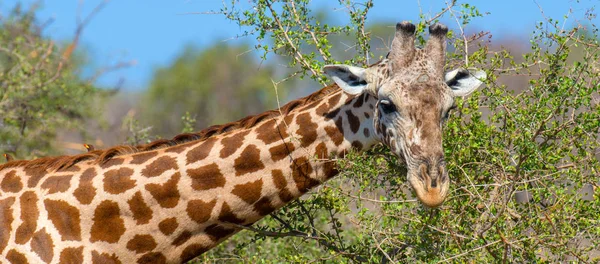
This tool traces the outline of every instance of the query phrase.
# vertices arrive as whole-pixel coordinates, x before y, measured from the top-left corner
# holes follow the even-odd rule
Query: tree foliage
[[[0,152],[14,155],[18,158],[30,158],[59,153],[53,143],[58,130],[69,129],[81,130],[82,121],[94,117],[95,101],[102,95],[93,85],[79,77],[77,56],[71,56],[59,45],[42,34],[43,26],[36,18],[36,5],[25,11],[18,5],[0,21]]]
[[[474,6],[453,1],[438,14],[422,15],[417,25],[419,37],[423,41],[423,31],[430,24],[442,19],[459,22],[449,34],[448,68],[477,67],[485,70],[488,76],[487,87],[465,100],[459,100],[457,109],[445,126],[444,144],[452,190],[444,205],[436,209],[426,209],[414,199],[404,178],[405,169],[385,147],[379,146],[365,153],[354,153],[338,164],[343,168],[341,175],[232,238],[200,259],[206,262],[297,263],[316,262],[341,263],[354,262],[393,263],[436,262],[596,262],[600,260],[600,198],[598,194],[600,113],[600,78],[597,29],[591,20],[586,34],[580,34],[582,26],[564,29],[558,21],[549,18],[538,25],[530,40],[530,52],[515,55],[504,49],[495,50],[480,39],[486,32],[465,36],[464,29],[475,18],[484,16]],[[291,68],[300,65],[300,72],[322,82],[321,66],[336,61],[331,50],[338,44],[330,42],[334,35],[354,35],[356,52],[351,62],[364,65],[369,56],[369,33],[364,30],[365,17],[375,1],[338,1],[351,16],[344,26],[325,25],[314,19],[307,0],[258,0],[250,7],[242,6],[235,0],[221,10],[222,14],[246,28],[248,33],[262,41],[256,48],[267,54],[287,55]],[[513,76],[528,77],[528,87],[507,87],[501,80]],[[299,47],[313,45],[314,52],[302,54]]]

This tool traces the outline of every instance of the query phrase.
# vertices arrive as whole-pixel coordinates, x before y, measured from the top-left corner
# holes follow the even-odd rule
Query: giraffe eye
[[[380,100],[379,102],[379,106],[381,109],[385,114],[389,114],[396,111],[396,108],[394,104],[387,100]]]

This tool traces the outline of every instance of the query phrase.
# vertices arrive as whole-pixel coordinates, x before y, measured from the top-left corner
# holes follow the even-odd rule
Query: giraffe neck
[[[300,107],[290,113],[267,120],[249,129],[239,130],[214,139],[214,143],[207,141],[189,149],[187,156],[188,161],[187,175],[193,177],[197,174],[197,183],[203,185],[202,190],[190,190],[188,199],[195,205],[199,205],[199,210],[189,209],[193,212],[208,211],[210,215],[203,215],[200,220],[190,223],[191,228],[201,226],[196,229],[196,237],[190,239],[197,239],[198,250],[187,255],[183,251],[181,260],[191,258],[215,246],[234,233],[240,230],[239,225],[249,225],[304,194],[312,188],[326,181],[337,174],[335,158],[342,157],[351,150],[364,150],[375,144],[372,114],[376,99],[371,96],[350,96],[338,90],[321,99]],[[192,153],[197,150],[202,152],[201,158],[196,158]],[[223,182],[218,187],[214,182]]]
[[[73,261],[87,263],[177,263],[187,261],[215,246],[240,229],[238,225],[250,225],[337,174],[334,158],[343,156],[351,149],[363,150],[375,144],[372,116],[375,99],[371,96],[349,96],[338,89],[317,100],[308,101],[279,116],[271,116],[245,128],[240,128],[199,141],[194,141],[161,149],[114,157],[100,165],[88,160],[55,172],[23,166],[0,169],[0,256],[0,260],[27,260],[31,263],[53,263]]]

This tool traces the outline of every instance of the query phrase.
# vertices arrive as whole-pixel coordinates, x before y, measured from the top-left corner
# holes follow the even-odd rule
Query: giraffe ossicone
[[[442,147],[442,125],[453,104],[453,97],[467,95],[481,85],[485,76],[484,72],[461,69],[444,73],[446,27],[438,24],[430,26],[430,37],[423,50],[414,47],[414,25],[404,22],[398,24],[391,50],[386,59],[367,68],[344,65],[327,65],[324,70],[336,83],[308,96],[291,102],[278,109],[193,133],[180,135],[171,140],[162,140],[139,146],[119,146],[104,150],[93,150],[79,155],[45,158],[27,161],[11,161],[0,165],[0,263],[179,263],[187,261],[209,250],[239,230],[240,225],[249,225],[281,207],[337,174],[334,159],[345,155],[350,149],[365,150],[380,142],[388,146],[394,154],[405,160],[408,171],[407,178],[420,201],[426,206],[437,207],[443,202],[448,192],[449,184]]]

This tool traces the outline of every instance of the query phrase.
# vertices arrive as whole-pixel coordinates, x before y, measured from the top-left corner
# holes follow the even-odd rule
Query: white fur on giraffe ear
[[[462,97],[466,96],[470,94],[482,85],[487,76],[485,72],[481,70],[456,69],[445,74],[445,81],[448,86],[453,90],[454,96],[458,96]]]
[[[366,88],[368,84],[366,80],[366,69],[358,67],[347,65],[326,65],[323,69],[324,73],[326,74],[347,93],[354,95],[362,93]]]

